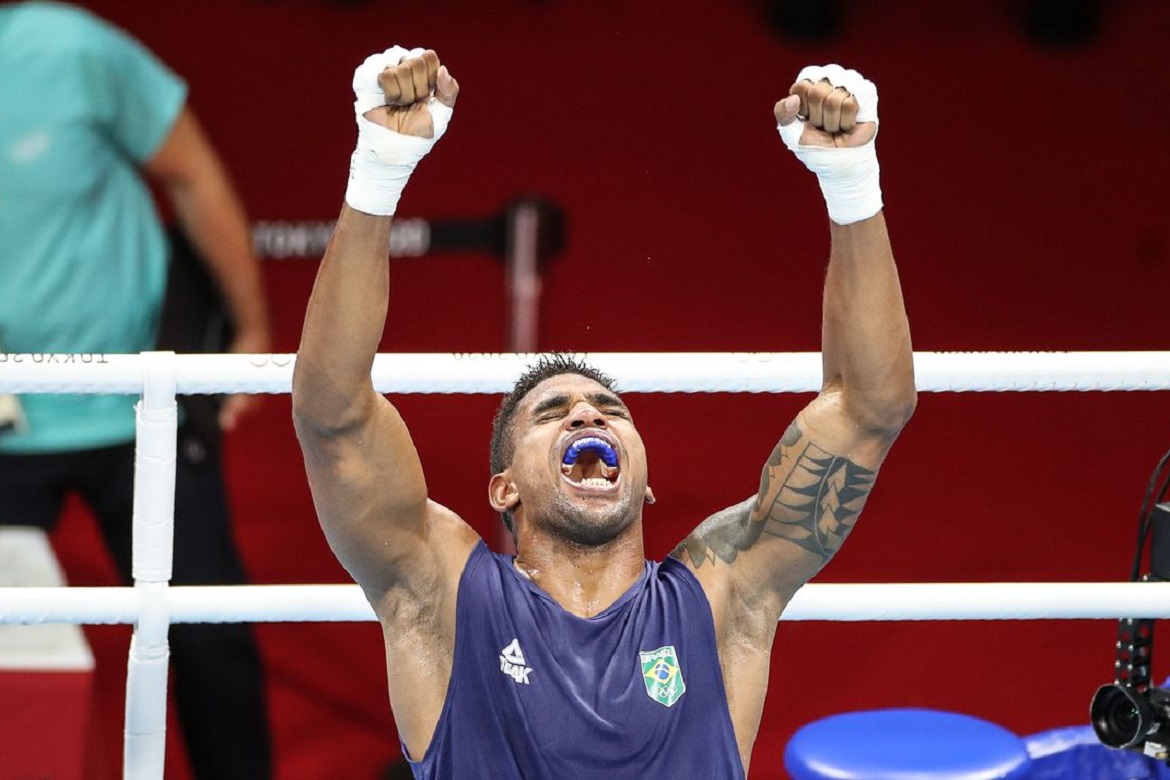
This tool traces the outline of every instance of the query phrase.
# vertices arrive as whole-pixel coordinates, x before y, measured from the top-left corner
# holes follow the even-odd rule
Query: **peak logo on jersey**
[[[518,638],[514,638],[500,653],[500,671],[509,676],[518,684],[530,685],[529,676],[534,669],[527,667],[523,652],[519,645]]]
[[[686,690],[684,679],[674,646],[665,646],[652,651],[639,651],[642,674],[647,693],[650,698],[666,707],[670,707],[679,700]]]

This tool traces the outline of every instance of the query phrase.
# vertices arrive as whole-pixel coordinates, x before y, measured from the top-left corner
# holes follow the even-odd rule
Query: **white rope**
[[[149,509],[162,503],[174,477],[169,463],[165,474],[149,466],[157,448],[140,428],[136,469],[134,563],[137,588],[0,588],[0,623],[129,623],[135,625],[128,669],[124,777],[137,780],[161,779],[165,738],[167,624],[179,622],[298,621],[371,620],[373,615],[357,586],[267,586],[169,587],[172,517]],[[808,585],[797,594],[783,616],[789,620],[906,620],[1170,617],[1170,584],[1094,583],[1062,584],[959,584]],[[166,412],[167,451],[173,453],[174,393],[289,393],[294,355],[106,355],[0,354],[0,393],[55,393],[110,392],[146,396],[148,416]],[[1170,390],[1170,352],[1073,353],[915,353],[916,386],[923,391]],[[615,377],[622,392],[810,392],[821,388],[821,361],[818,353],[595,353],[583,356],[598,369]],[[537,356],[530,354],[416,354],[376,356],[372,370],[374,386],[382,393],[503,393]]]
[[[915,353],[916,386],[923,392],[1170,390],[1170,352],[1135,352]],[[819,353],[585,353],[586,360],[615,378],[622,392],[816,392],[821,386],[821,358]],[[383,393],[506,393],[519,374],[537,358],[527,353],[435,353],[431,354],[381,354],[376,357],[372,373],[376,389]],[[140,393],[144,382],[143,355],[64,355],[0,353],[0,393],[43,392],[63,393],[96,392]],[[177,392],[184,394],[239,392],[256,393],[289,393],[294,354],[253,355],[182,355],[175,358]]]
[[[799,590],[781,618],[786,621],[884,621],[1156,618],[1170,618],[1170,583],[1091,582],[1087,583],[936,583],[810,584]],[[357,585],[260,585],[252,586],[174,586],[167,589],[170,620],[179,623],[264,622],[346,622],[374,620],[374,614]],[[85,624],[133,624],[139,615],[139,596],[133,588],[109,587],[29,588],[0,588],[0,624],[80,623]]]

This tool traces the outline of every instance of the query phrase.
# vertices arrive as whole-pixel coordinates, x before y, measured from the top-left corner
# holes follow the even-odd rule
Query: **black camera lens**
[[[1147,702],[1129,687],[1115,684],[1101,686],[1095,694],[1091,703],[1090,714],[1091,723],[1098,738],[1103,744],[1115,748],[1130,748],[1140,743],[1150,730],[1152,723],[1152,714]]]

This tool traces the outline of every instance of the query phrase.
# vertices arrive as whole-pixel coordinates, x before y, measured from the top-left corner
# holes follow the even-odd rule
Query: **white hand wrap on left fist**
[[[377,79],[385,68],[396,66],[404,60],[422,56],[424,49],[418,48],[409,50],[396,46],[381,53],[369,56],[355,71],[353,82],[356,120],[359,130],[357,146],[351,157],[350,174],[345,200],[353,208],[368,214],[384,216],[393,215],[404,188],[418,162],[427,154],[447,129],[453,110],[431,96],[427,104],[434,127],[433,137],[425,138],[401,134],[366,119],[363,114],[387,104],[384,93]]]
[[[820,147],[799,144],[807,122],[799,118],[785,126],[777,126],[784,143],[806,167],[817,175],[830,217],[836,224],[847,225],[876,215],[883,207],[879,168],[875,145],[876,135],[861,147]],[[805,67],[798,76],[797,81],[808,80],[814,83],[826,80],[835,87],[843,87],[858,101],[857,123],[878,122],[876,86],[856,71],[833,65]]]

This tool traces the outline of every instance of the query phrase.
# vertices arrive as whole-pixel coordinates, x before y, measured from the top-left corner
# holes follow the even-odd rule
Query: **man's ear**
[[[654,504],[656,500],[653,493],[651,486],[647,485],[644,498],[645,503],[650,505]]]
[[[506,470],[494,475],[489,479],[488,492],[489,503],[495,512],[511,511],[519,504],[520,498],[517,488],[509,479],[510,472]]]

